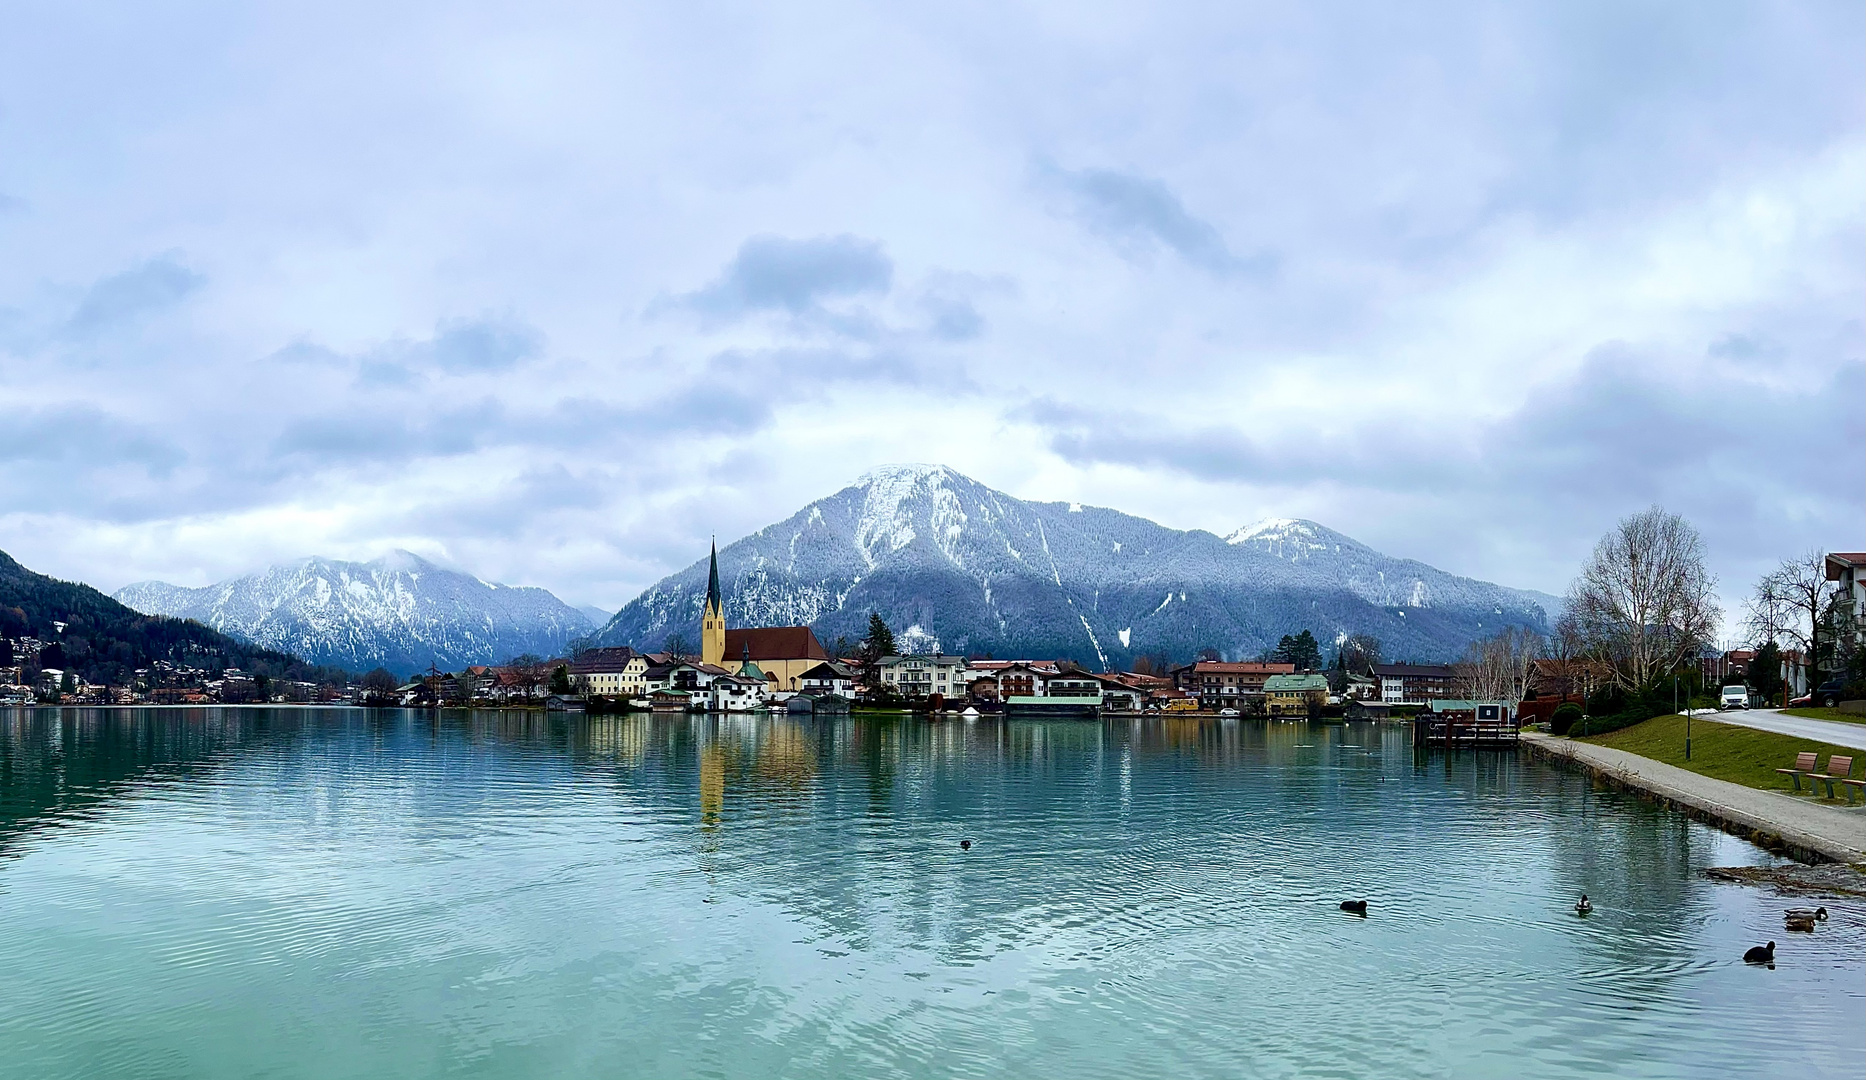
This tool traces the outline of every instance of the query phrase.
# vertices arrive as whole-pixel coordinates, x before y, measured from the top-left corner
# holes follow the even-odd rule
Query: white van
[[[1737,709],[1747,709],[1749,705],[1749,691],[1747,687],[1742,685],[1722,686],[1720,697],[1720,710]]]

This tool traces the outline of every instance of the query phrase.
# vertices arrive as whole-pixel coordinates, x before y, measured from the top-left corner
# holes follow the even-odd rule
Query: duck
[[[1787,930],[1803,932],[1813,932],[1816,921],[1826,921],[1827,913],[1824,907],[1814,909],[1796,908],[1785,911],[1785,922]]]
[[[972,845],[972,841],[969,839],[962,839],[960,842],[961,849],[968,851]]]
[[[1774,961],[1774,954],[1776,943],[1771,940],[1765,946],[1749,948],[1744,955],[1744,961],[1749,964],[1765,964],[1772,965]]]
[[[1582,916],[1588,915],[1593,909],[1593,905],[1587,895],[1583,892],[1574,907],[1577,915]]]
[[[1340,910],[1358,915],[1365,916],[1367,912],[1368,902],[1364,900],[1345,900],[1339,903]]]

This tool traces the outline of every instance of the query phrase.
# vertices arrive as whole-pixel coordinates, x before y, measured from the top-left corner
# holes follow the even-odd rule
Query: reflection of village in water
[[[1093,926],[1125,907],[1201,895],[1201,919],[1249,922],[1265,897],[1324,896],[1345,873],[1404,877],[1420,865],[1448,887],[1491,888],[1500,864],[1681,903],[1707,857],[1702,827],[1634,800],[1589,793],[1585,779],[1501,753],[1419,753],[1406,726],[1161,717],[1069,723],[996,719],[936,724],[909,716],[660,715],[572,716],[513,711],[75,710],[0,713],[0,859],[38,835],[218,783],[261,812],[323,820],[398,821],[416,843],[439,828],[463,844],[519,815],[537,815],[574,842],[611,903],[693,882],[697,902],[753,902],[788,912],[808,939],[833,952],[898,938],[956,965],[979,962],[1042,926]],[[1653,905],[1637,964],[1686,949],[1669,935],[1666,904]]]
[[[828,796],[840,806],[849,779],[860,777],[865,814],[885,814],[897,795],[923,794],[927,783],[966,786],[985,778],[1074,785],[1100,782],[1111,753],[1130,784],[1134,759],[1167,758],[1178,764],[1269,773],[1320,753],[1347,756],[1378,768],[1434,767],[1460,773],[1479,786],[1515,766],[1488,756],[1416,758],[1405,725],[1237,722],[1189,716],[1069,723],[992,719],[935,725],[904,716],[819,718],[758,714],[581,716],[520,711],[377,711],[71,709],[9,712],[0,723],[0,763],[9,775],[0,809],[0,830],[11,829],[44,813],[106,799],[318,738],[323,754],[338,746],[384,754],[396,743],[424,743],[441,754],[544,755],[586,775],[593,770],[627,787],[674,799],[690,791],[698,824],[715,830],[737,815],[805,810]],[[824,784],[825,772],[841,777],[837,784]]]

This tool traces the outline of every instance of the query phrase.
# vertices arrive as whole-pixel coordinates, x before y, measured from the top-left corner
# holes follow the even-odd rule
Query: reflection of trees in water
[[[215,710],[41,709],[0,711],[0,854],[11,854],[35,831],[95,820],[114,803],[154,786],[186,782],[224,758],[227,752],[253,740],[269,738],[282,721],[259,728]]]

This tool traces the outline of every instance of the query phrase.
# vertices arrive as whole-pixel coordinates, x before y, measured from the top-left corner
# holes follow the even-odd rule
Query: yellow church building
[[[788,694],[800,690],[800,678],[806,671],[831,658],[808,626],[752,628],[733,630],[727,628],[715,544],[711,554],[708,589],[703,610],[701,640],[702,663],[736,670],[747,661],[753,662],[764,675],[769,693]]]

